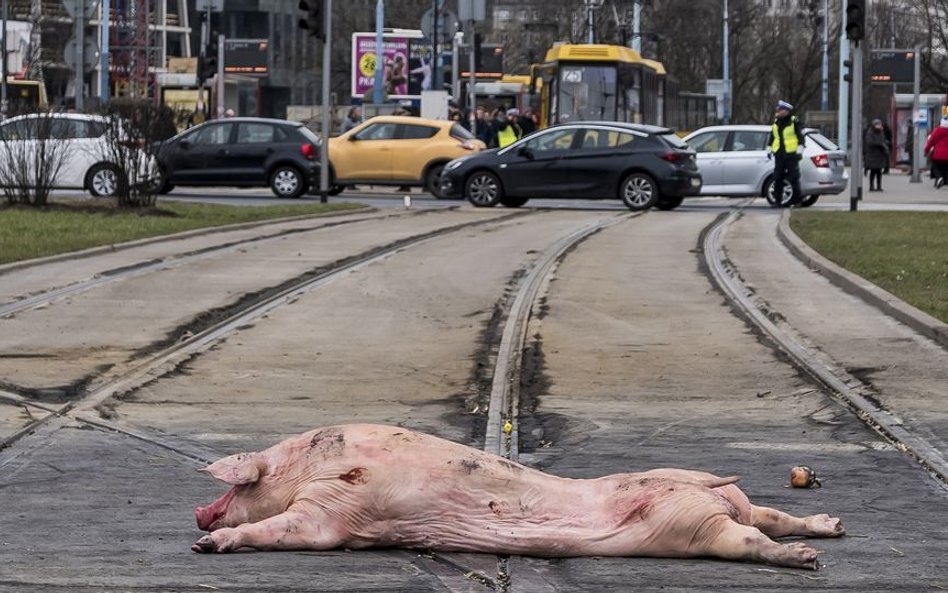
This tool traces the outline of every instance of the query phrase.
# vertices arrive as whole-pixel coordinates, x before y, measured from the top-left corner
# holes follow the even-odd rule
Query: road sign
[[[82,57],[83,63],[83,72],[88,73],[94,69],[98,60],[98,46],[95,40],[87,38],[83,45],[83,53]],[[68,40],[64,48],[64,61],[71,70],[76,71],[77,67],[79,46],[74,36]]]
[[[213,12],[224,12],[224,0],[196,0],[196,10],[199,12],[205,12],[209,10]]]
[[[99,5],[99,0],[63,0],[63,5],[70,17],[75,18],[81,14],[82,18],[88,19],[95,15]]]
[[[915,122],[918,127],[923,128],[927,128],[929,123],[928,112],[928,108],[920,108],[916,113],[916,117]]]

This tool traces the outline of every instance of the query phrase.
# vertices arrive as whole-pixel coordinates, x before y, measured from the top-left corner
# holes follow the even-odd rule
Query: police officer
[[[505,112],[499,112],[495,120],[495,127],[498,146],[502,148],[512,144],[522,136],[522,132],[516,122],[516,119],[520,112],[515,108],[511,108]]]
[[[800,178],[800,161],[802,154],[802,149],[805,145],[805,138],[797,118],[792,114],[793,106],[785,101],[781,100],[777,103],[775,118],[772,126],[770,147],[775,163],[773,183],[772,184],[776,206],[797,206],[801,201]],[[785,179],[790,183],[792,190],[792,197],[786,204],[782,203],[783,187]]]

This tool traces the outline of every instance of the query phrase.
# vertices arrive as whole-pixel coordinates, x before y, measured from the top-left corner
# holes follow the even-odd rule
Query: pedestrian
[[[523,136],[527,136],[536,130],[537,126],[536,127],[535,114],[530,108],[524,111],[521,117],[519,117],[517,122],[521,129]]]
[[[350,130],[360,123],[361,115],[361,111],[358,106],[354,106],[349,109],[347,114],[343,121],[341,128],[341,133],[344,133]]]
[[[474,114],[475,136],[480,140],[489,148],[493,148],[497,146],[496,139],[492,120],[488,116],[486,109],[482,106],[478,106],[475,110]]]
[[[522,133],[519,127],[516,123],[516,118],[519,114],[518,109],[512,108],[505,112],[500,111],[495,118],[494,127],[497,140],[497,147],[503,148],[513,143],[521,137]]]
[[[935,187],[939,188],[944,185],[948,174],[948,117],[942,117],[940,126],[934,129],[928,139],[924,151],[925,155],[930,157],[932,162],[932,172],[935,179]]]
[[[236,116],[235,110],[231,108],[227,108],[224,112],[223,117],[226,118],[232,118]]]
[[[792,115],[793,107],[790,103],[781,100],[777,103],[775,116],[771,131],[770,148],[775,164],[772,186],[776,205],[789,207],[799,205],[801,200],[800,179],[800,161],[805,140],[800,124],[796,117]],[[792,191],[791,199],[786,204],[782,203],[784,180],[789,181]]]
[[[886,122],[882,122],[882,128],[886,141],[891,153],[891,148],[893,145],[893,135],[892,131],[890,127]],[[882,175],[888,175],[890,171],[890,160],[887,161],[882,171]]]
[[[890,160],[890,144],[886,138],[882,120],[877,118],[872,121],[872,126],[865,132],[863,148],[864,167],[869,173],[869,191],[882,191],[882,178],[883,172]]]

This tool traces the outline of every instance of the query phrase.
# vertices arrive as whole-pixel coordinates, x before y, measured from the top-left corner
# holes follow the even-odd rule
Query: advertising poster
[[[431,90],[433,69],[431,45],[421,37],[415,38],[410,36],[386,34],[383,38],[383,49],[380,61],[377,56],[374,33],[354,33],[352,47],[352,76],[351,93],[354,98],[360,98],[371,103],[374,89],[376,66],[380,62],[383,69],[384,100],[403,99],[420,99],[422,90]]]

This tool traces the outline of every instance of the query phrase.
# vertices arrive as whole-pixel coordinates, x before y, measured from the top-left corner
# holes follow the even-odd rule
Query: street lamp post
[[[729,42],[728,1],[724,0],[723,21],[723,52],[722,93],[723,95],[722,118],[724,125],[729,123],[731,113],[730,104],[731,97],[730,88],[729,53]]]
[[[828,27],[829,15],[828,0],[823,0],[823,5],[822,22],[823,26],[822,37],[822,57],[821,80],[821,110],[825,112],[829,110],[829,67],[828,44]]]

